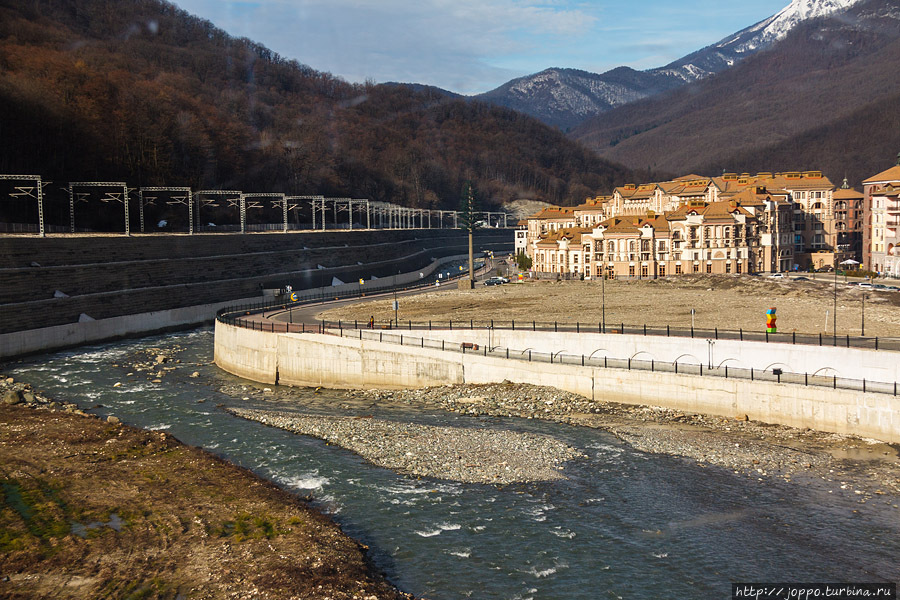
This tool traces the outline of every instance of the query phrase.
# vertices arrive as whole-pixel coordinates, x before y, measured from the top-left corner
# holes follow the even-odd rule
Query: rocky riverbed
[[[640,451],[684,458],[705,466],[724,468],[760,481],[776,478],[786,480],[818,479],[835,491],[854,494],[861,503],[877,500],[900,506],[900,453],[897,446],[858,437],[751,421],[746,414],[724,417],[684,412],[665,408],[596,401],[554,388],[506,382],[497,384],[475,385],[468,384],[404,390],[353,390],[342,392],[343,400],[335,405],[333,392],[328,399],[300,390],[278,386],[268,387],[251,384],[231,384],[222,386],[220,391],[247,400],[258,399],[289,404],[292,411],[340,411],[345,415],[367,415],[375,408],[410,407],[424,411],[445,411],[473,417],[511,417],[543,420],[607,430]],[[364,428],[371,420],[360,420],[359,426]]]
[[[861,501],[887,495],[900,496],[900,463],[896,446],[856,437],[751,421],[745,414],[728,418],[684,412],[664,408],[592,401],[587,398],[553,388],[505,382],[500,384],[476,385],[451,385],[415,390],[361,390],[347,392],[348,398],[371,403],[398,403],[477,416],[483,415],[543,419],[568,424],[606,429],[638,450],[681,457],[706,465],[722,467],[760,479],[774,477],[790,480],[795,477],[816,477],[833,483],[841,489],[857,491]]]
[[[505,484],[560,479],[564,462],[582,456],[578,451],[548,436],[490,428],[438,427],[363,417],[326,417],[297,415],[284,412],[231,408],[232,414],[286,430],[319,438],[357,453],[373,463],[406,475],[427,477],[473,483]]]

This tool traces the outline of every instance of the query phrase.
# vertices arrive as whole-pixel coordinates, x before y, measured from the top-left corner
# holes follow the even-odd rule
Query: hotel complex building
[[[858,229],[861,195],[850,190],[836,191],[832,182],[817,171],[726,175],[712,178],[690,175],[669,181],[617,187],[610,197],[596,197],[576,207],[548,207],[527,218],[525,245],[536,273],[591,279],[602,276],[649,278],[686,273],[747,273],[830,268],[853,255],[854,234]]]
[[[863,181],[864,191],[864,216],[863,264],[866,269],[881,273],[891,277],[900,277],[900,164]]]

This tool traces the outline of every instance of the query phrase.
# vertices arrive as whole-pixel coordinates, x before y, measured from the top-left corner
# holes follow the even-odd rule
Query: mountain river
[[[279,388],[269,395],[258,393],[264,386],[234,378],[212,364],[213,330],[205,328],[194,331],[100,345],[37,357],[8,365],[7,372],[58,399],[74,402],[101,415],[111,414],[136,427],[167,431],[185,443],[202,447],[305,497],[340,523],[348,534],[370,546],[373,562],[402,590],[434,600],[477,599],[730,598],[732,582],[896,582],[900,577],[900,521],[897,510],[885,502],[861,504],[853,494],[825,481],[758,479],[681,459],[639,452],[605,431],[545,422],[424,413],[405,406],[362,405],[338,391]],[[230,415],[225,405],[323,415],[365,415],[424,424],[498,428],[541,433],[558,438],[587,455],[565,465],[565,480],[498,487],[405,477],[367,463],[357,455],[317,439],[296,435]],[[135,356],[155,356],[156,349],[175,350],[181,363],[156,383],[144,373],[132,375]]]

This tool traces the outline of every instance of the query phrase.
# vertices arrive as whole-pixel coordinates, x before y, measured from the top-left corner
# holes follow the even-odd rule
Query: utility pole
[[[477,204],[474,191],[470,182],[464,185],[464,192],[461,200],[460,215],[460,227],[468,232],[468,277],[460,280],[457,286],[461,289],[473,289],[475,280],[474,269],[473,234],[477,222],[476,217]]]

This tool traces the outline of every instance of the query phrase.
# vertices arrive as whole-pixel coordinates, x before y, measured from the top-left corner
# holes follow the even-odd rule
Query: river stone
[[[119,418],[112,415],[109,415],[106,419],[108,423],[113,424],[117,424],[121,423]]]
[[[30,392],[25,392],[21,395],[26,403],[33,404],[36,402],[36,398],[34,394]]]
[[[2,399],[2,403],[8,405],[14,405],[18,404],[22,402],[22,398],[20,392],[16,390],[7,390],[4,394]]]

